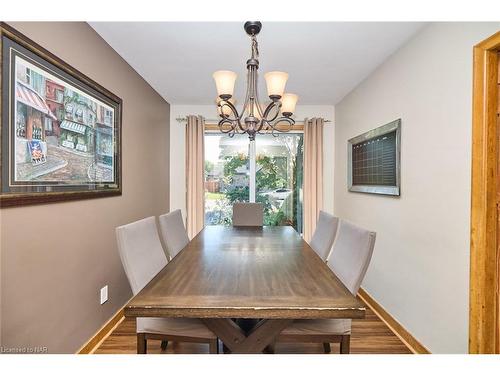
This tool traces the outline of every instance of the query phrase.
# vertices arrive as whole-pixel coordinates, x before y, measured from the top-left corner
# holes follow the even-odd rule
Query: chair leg
[[[340,347],[340,354],[349,354],[350,352],[350,335],[343,335],[341,340]]]
[[[269,354],[275,354],[275,343],[273,343],[269,344],[264,350],[264,353]]]
[[[212,339],[214,340],[210,340],[209,345],[209,353],[212,354],[218,354],[219,350],[218,349],[218,339]]]
[[[164,351],[166,350],[168,345],[168,341],[166,340],[162,340],[161,343],[161,350]]]
[[[327,353],[325,354],[331,353],[331,348],[330,343],[323,343],[324,352]]]
[[[143,333],[138,333],[137,336],[137,354],[146,354],[147,352],[147,344],[146,335]]]

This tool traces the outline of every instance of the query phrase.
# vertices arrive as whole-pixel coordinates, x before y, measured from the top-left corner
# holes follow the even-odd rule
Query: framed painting
[[[0,72],[1,86],[0,179],[1,183],[0,202],[2,207],[121,195],[121,122],[122,100],[86,76],[70,66],[5,23],[0,23],[0,43],[1,61]]]

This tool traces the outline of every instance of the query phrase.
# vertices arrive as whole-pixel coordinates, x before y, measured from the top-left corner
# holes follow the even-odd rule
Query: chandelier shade
[[[265,73],[264,77],[266,81],[268,95],[271,99],[274,97],[282,98],[288,78],[288,74],[284,72],[274,71],[272,72]]]
[[[241,111],[237,110],[233,96],[237,74],[231,71],[225,70],[216,71],[213,75],[216,85],[218,98],[217,103],[220,120],[218,125],[220,131],[232,137],[237,133],[247,133],[251,141],[255,140],[256,133],[268,132],[275,136],[277,132],[286,132],[290,130],[295,122],[292,118],[298,98],[296,94],[284,93],[289,74],[278,71],[267,72],[264,76],[270,101],[266,106],[261,106],[259,98],[258,81],[259,56],[258,43],[256,37],[262,26],[259,21],[249,21],[245,23],[244,28],[251,40],[251,57],[246,61],[247,71],[247,85],[245,98]]]
[[[281,109],[282,113],[285,114],[289,113],[291,114],[295,112],[296,102],[297,104],[298,99],[298,95],[289,93],[285,93],[282,97],[281,100],[282,104]]]
[[[213,73],[213,77],[215,81],[217,90],[218,96],[222,98],[228,98],[232,97],[237,76],[235,72],[224,70],[220,70]]]

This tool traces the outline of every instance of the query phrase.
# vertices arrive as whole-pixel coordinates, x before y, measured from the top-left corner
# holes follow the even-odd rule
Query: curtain
[[[186,193],[187,223],[187,231],[190,239],[194,238],[204,227],[204,126],[205,120],[200,116],[191,115],[187,117],[186,134],[186,180],[187,188]]]
[[[311,239],[319,216],[319,212],[323,207],[323,136],[324,120],[321,118],[313,118],[309,120],[305,118],[304,125],[304,162],[303,171],[304,175],[303,186],[303,216],[304,220],[303,229],[303,234],[304,238],[308,243]]]

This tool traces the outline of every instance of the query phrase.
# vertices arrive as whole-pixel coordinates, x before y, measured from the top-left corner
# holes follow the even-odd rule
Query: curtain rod
[[[205,122],[211,124],[213,123],[217,125],[220,119],[205,119]],[[177,116],[176,121],[180,123],[187,122],[187,117],[178,117]],[[324,121],[325,123],[329,123],[333,121],[325,119]],[[303,121],[299,121],[295,123],[298,124],[303,124]]]

